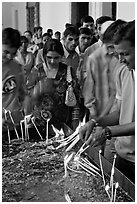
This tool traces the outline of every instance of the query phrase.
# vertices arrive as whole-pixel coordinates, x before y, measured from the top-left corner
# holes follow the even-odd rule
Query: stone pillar
[[[30,29],[30,25],[29,12],[28,3],[26,3],[26,26],[28,31]]]
[[[39,2],[37,2],[35,3],[34,12],[34,25],[35,27],[40,26],[39,17]]]
[[[98,17],[102,16],[102,7],[103,3],[101,2],[89,2],[89,15],[93,17],[95,21]]]

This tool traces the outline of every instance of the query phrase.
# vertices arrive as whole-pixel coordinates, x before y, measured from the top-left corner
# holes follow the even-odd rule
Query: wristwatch
[[[106,127],[105,130],[106,139],[111,140],[112,136],[112,135],[111,131],[109,127]]]

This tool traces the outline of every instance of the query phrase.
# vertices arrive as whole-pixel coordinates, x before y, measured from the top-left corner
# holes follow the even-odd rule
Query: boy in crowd
[[[63,43],[64,53],[63,62],[69,66],[73,67],[72,68],[75,72],[76,73],[79,63],[79,56],[75,49],[78,45],[79,41],[79,31],[76,27],[72,26],[71,26],[67,28],[66,28],[63,34]]]
[[[26,96],[25,88],[24,75],[22,67],[16,62],[15,62],[14,58],[16,54],[17,50],[20,46],[21,44],[19,31],[9,27],[10,28],[5,28],[2,32],[2,104],[3,108],[2,117],[2,129],[3,131],[7,131],[7,126],[11,127],[12,130],[14,125],[11,120],[6,120],[5,110],[10,111],[14,120],[15,124],[19,124],[20,120],[24,119],[24,113],[27,114],[29,110],[29,105],[28,100],[29,102],[29,97]]]

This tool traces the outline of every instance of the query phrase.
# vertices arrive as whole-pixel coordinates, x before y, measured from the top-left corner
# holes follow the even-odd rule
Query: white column
[[[89,2],[89,15],[93,17],[95,21],[98,17],[102,16],[102,2]]]

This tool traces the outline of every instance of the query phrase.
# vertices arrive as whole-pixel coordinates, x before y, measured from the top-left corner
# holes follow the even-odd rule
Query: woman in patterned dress
[[[41,112],[44,111],[44,113],[51,116],[50,123],[54,125],[56,127],[60,129],[61,128],[63,123],[67,124],[68,126],[74,130],[75,130],[79,123],[80,112],[79,105],[80,104],[79,97],[80,90],[79,86],[78,81],[72,69],[71,70],[72,80],[71,85],[72,85],[76,100],[76,104],[73,106],[69,106],[65,104],[66,92],[67,89],[69,84],[68,83],[66,79],[67,75],[67,65],[66,65],[60,61],[62,61],[62,56],[64,55],[64,51],[61,43],[56,39],[51,39],[45,43],[43,50],[43,57],[45,61],[44,63],[37,66],[31,75],[29,81],[31,85],[33,85],[35,80],[35,86],[33,87],[32,98],[32,99],[34,103],[34,109],[33,114],[35,117],[35,121],[37,125],[43,125],[44,121],[42,119]],[[31,79],[31,77],[33,82],[32,84]]]

